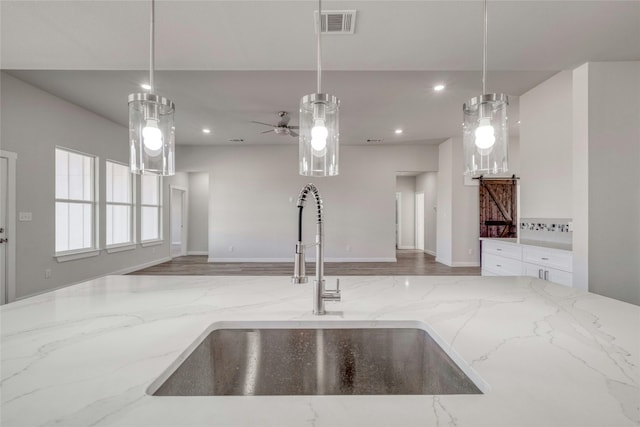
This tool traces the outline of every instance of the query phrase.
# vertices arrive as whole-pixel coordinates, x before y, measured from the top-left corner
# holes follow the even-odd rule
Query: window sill
[[[116,245],[110,246],[106,248],[106,252],[110,254],[115,253],[132,250],[136,249],[137,245],[134,243],[125,243],[127,244]]]
[[[144,241],[139,244],[143,247],[147,247],[161,245],[165,242],[162,240],[150,240],[148,241]]]
[[[98,256],[100,254],[100,250],[96,249],[86,250],[82,251],[72,252],[57,254],[54,256],[59,263],[70,261]]]

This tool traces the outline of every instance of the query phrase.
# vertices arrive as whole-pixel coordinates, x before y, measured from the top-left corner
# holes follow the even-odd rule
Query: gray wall
[[[396,171],[405,170],[436,171],[438,166],[437,146],[402,145],[391,147],[342,146],[340,154],[340,176],[324,178],[299,177],[297,168],[298,156],[297,145],[279,146],[230,146],[212,147],[178,146],[176,166],[183,171],[209,172],[209,256],[212,261],[257,261],[261,260],[288,261],[292,259],[296,238],[297,211],[296,204],[298,193],[304,184],[311,182],[317,184],[324,201],[326,260],[391,261],[395,259],[395,210]],[[305,242],[313,242],[315,231],[312,211],[307,204],[303,226]],[[307,259],[313,259],[314,250],[307,251]]]
[[[162,245],[109,254],[102,251],[99,256],[60,263],[54,257],[54,187],[55,149],[57,145],[99,156],[99,200],[105,200],[105,160],[110,159],[128,163],[128,132],[125,128],[23,82],[1,72],[1,126],[0,139],[2,149],[17,153],[17,212],[32,212],[33,220],[29,222],[17,222],[17,234],[16,297],[20,298],[114,272],[135,270],[138,266],[152,265],[169,257],[169,246],[166,239]],[[100,242],[105,243],[105,216],[103,211],[99,219]],[[168,220],[168,201],[164,205],[164,236],[169,237]],[[45,279],[45,269],[51,269],[51,279]],[[165,179],[165,191],[169,181]],[[126,100],[122,107],[126,109]]]
[[[520,186],[521,192],[520,201],[521,211],[520,216],[524,218],[572,218],[572,154],[572,71],[563,71],[532,89],[520,97],[520,149],[521,155]]]
[[[415,249],[415,204],[416,182],[416,176],[398,176],[396,179],[396,192],[401,193],[401,219],[400,242],[399,249]]]
[[[208,254],[208,211],[209,189],[209,174],[205,172],[194,172],[188,174],[189,178],[189,210],[188,253],[195,255],[204,255]]]
[[[609,63],[588,63],[574,70],[573,98],[577,110],[574,116],[574,192],[577,196],[574,200],[574,277],[583,288],[587,280],[589,291],[636,304],[640,304],[640,177],[638,170],[640,156],[640,62],[613,62]]]

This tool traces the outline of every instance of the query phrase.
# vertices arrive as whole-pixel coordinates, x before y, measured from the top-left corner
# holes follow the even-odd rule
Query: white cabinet
[[[482,276],[530,276],[567,286],[572,286],[572,255],[570,251],[520,244],[513,242],[493,240],[482,240]]]

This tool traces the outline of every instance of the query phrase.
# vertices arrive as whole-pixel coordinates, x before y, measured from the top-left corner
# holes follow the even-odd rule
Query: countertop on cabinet
[[[640,307],[528,277],[345,277],[341,280],[342,302],[329,304],[330,314],[321,318],[311,315],[312,285],[292,286],[289,277],[108,276],[0,307],[2,358],[2,403],[0,423],[3,427],[44,425],[153,427],[174,426],[481,426],[590,427],[637,426],[640,421]],[[302,321],[368,321],[374,327],[378,322],[395,320],[423,322],[467,362],[490,387],[484,395],[345,396],[161,397],[147,395],[147,388],[215,321]]]
[[[530,246],[547,248],[552,249],[568,251],[572,251],[572,244],[568,243],[553,242],[547,241],[536,240],[528,239],[506,238],[486,237],[481,237],[480,240],[490,240],[523,245]]]

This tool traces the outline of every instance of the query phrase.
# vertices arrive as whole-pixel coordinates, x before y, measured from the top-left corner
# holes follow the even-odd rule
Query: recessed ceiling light
[[[438,84],[433,87],[434,92],[435,91],[440,91],[444,90],[446,86],[443,84]]]
[[[211,132],[211,130],[207,128],[203,128],[202,131],[202,132],[206,134],[210,134]]]
[[[403,132],[403,130],[401,129],[396,129],[395,132],[395,134],[402,134]]]
[[[148,84],[143,84],[139,85],[145,90],[150,90],[151,88],[152,87]]]

